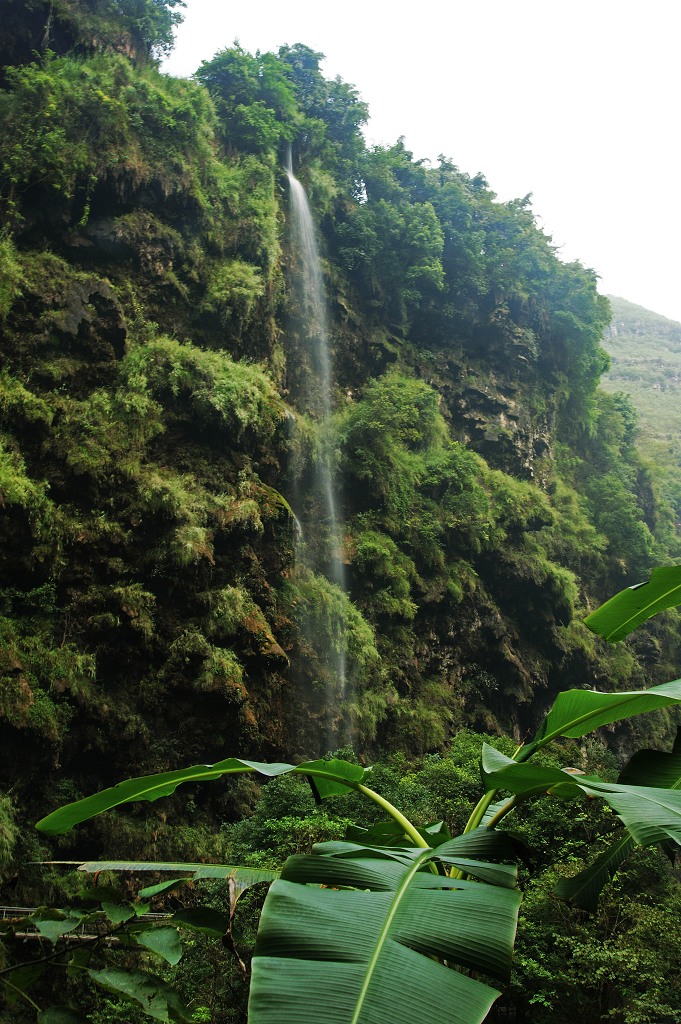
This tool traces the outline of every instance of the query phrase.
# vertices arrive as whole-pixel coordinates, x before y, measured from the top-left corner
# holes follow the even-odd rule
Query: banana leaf
[[[648,582],[625,589],[613,597],[584,620],[587,627],[610,642],[615,642],[624,638],[647,619],[659,612],[681,604],[681,566],[667,566],[654,569]]]
[[[369,770],[339,759],[308,761],[296,766],[283,763],[268,764],[233,758],[229,758],[212,765],[195,765],[184,769],[126,780],[106,790],[66,805],[49,814],[36,823],[36,829],[51,835],[60,834],[96,815],[126,803],[138,801],[152,801],[172,794],[182,783],[215,780],[227,775],[254,772],[270,778],[291,772],[306,775],[313,781],[317,795],[321,798],[347,792],[361,784]]]
[[[173,861],[169,862],[159,861],[143,861],[101,860],[99,861],[41,861],[31,862],[40,865],[63,865],[76,866],[77,870],[91,874],[97,874],[102,871],[123,872],[135,874],[149,872],[157,873],[182,871],[191,873],[191,881],[211,879],[233,879],[239,891],[260,883],[272,881],[279,876],[279,871],[270,869],[211,863]],[[170,881],[166,886],[173,886],[179,879]]]
[[[681,845],[681,792],[667,788],[604,782],[594,777],[569,774],[561,770],[525,763],[518,763],[485,743],[482,754],[482,768],[484,783],[488,790],[505,789],[524,799],[545,792],[568,799],[584,795],[602,798],[618,815],[634,840],[643,847],[670,840]]]
[[[461,968],[496,978],[508,977],[520,896],[514,887],[515,869],[512,865],[487,863],[468,857],[479,876],[498,877],[501,884],[455,879],[433,872],[432,867],[443,859],[457,864],[480,848],[480,836],[474,836],[469,848],[461,838],[433,849],[390,849],[383,859],[357,844],[319,844],[311,855],[288,858],[279,881],[272,885],[264,907],[252,967],[249,1024],[410,1024],[420,1019],[431,1024],[481,1024],[499,992],[485,982],[461,973]]]
[[[560,879],[554,890],[557,896],[569,901],[583,909],[592,911],[596,909],[601,891],[624,861],[628,858],[636,845],[632,837],[627,833],[623,833],[589,866],[573,877]]]
[[[650,786],[668,789],[681,789],[681,753],[645,749],[635,753],[620,774],[618,782],[625,784],[641,786]]]
[[[599,856],[592,864],[574,876],[562,879],[555,888],[556,895],[588,910],[595,910],[600,892],[621,865],[630,855],[636,844],[628,833],[623,833],[616,838]],[[634,755],[619,775],[617,783],[668,789],[681,789],[681,755],[677,752],[664,752],[644,749]]]
[[[524,750],[520,760],[525,759],[552,740],[559,737],[578,738],[597,728],[643,713],[681,703],[681,680],[676,680],[643,690],[609,693],[591,690],[575,689],[559,693],[535,738]]]

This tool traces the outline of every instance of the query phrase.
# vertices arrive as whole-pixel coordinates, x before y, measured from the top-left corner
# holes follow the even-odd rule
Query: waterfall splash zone
[[[332,406],[332,366],[327,317],[326,299],[315,227],[305,190],[293,173],[290,154],[286,170],[290,187],[291,244],[297,265],[294,279],[299,301],[301,358],[304,363],[301,379],[301,398],[311,416],[319,423],[322,440],[321,450],[315,464],[313,484],[323,522],[314,522],[314,530],[325,529],[327,554],[324,559],[327,578],[345,594],[346,588],[337,500],[329,441]],[[347,696],[345,623],[340,621],[337,648],[332,651],[330,667],[336,677],[335,685],[327,687],[326,736],[328,747],[350,740],[349,736],[339,734],[338,713]],[[311,531],[301,509],[300,514],[302,522],[297,522],[297,560],[312,569],[317,567],[310,564],[306,539]],[[296,501],[296,512],[302,504]]]

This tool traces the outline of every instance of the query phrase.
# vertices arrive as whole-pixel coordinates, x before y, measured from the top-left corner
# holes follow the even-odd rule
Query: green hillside
[[[676,509],[676,518],[681,520],[681,403],[681,324],[618,297],[609,296],[613,314],[611,323],[605,330],[603,344],[611,359],[610,370],[602,377],[602,387],[610,393],[623,392],[630,396],[639,416],[639,445],[646,457],[665,469],[663,490]]]
[[[603,344],[612,359],[610,369],[602,379],[602,386],[609,391],[623,391],[630,394],[640,415],[641,436],[646,440],[676,445],[681,432],[681,324],[618,297],[609,296],[613,314],[611,322],[604,335]]]

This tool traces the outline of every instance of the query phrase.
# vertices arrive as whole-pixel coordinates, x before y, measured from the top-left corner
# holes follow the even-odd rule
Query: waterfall
[[[322,521],[315,521],[313,532],[300,511],[302,523],[297,521],[297,557],[314,570],[307,542],[308,534],[322,530],[327,535],[323,560],[326,577],[344,593],[346,589],[336,492],[334,486],[332,456],[329,447],[332,406],[332,365],[328,329],[326,298],[315,226],[305,190],[293,173],[291,157],[289,152],[286,171],[290,187],[290,209],[291,243],[296,265],[294,280],[300,311],[299,367],[300,399],[305,409],[319,424],[322,443],[315,464],[313,486],[317,496],[317,510]],[[335,680],[326,695],[326,725],[328,746],[347,740],[348,736],[340,735],[335,723],[339,705],[346,696],[346,656],[345,621],[338,623],[339,634],[336,649],[332,652],[331,663]],[[297,512],[301,501],[295,501]]]

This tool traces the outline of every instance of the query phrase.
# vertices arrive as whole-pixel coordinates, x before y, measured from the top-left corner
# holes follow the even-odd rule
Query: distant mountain
[[[617,296],[608,296],[613,312],[612,322],[604,331],[603,345],[611,357],[611,371],[601,379],[603,390],[628,394],[639,415],[638,447],[648,462],[655,465],[658,493],[674,508],[678,533],[681,529],[681,324]]]
[[[679,439],[681,435],[681,324],[616,296],[608,296],[613,310],[613,320],[604,333],[603,344],[611,358],[611,370],[602,380],[603,389],[611,392],[623,391],[629,394],[640,415],[642,445],[652,454],[672,456],[674,462],[679,463]]]

